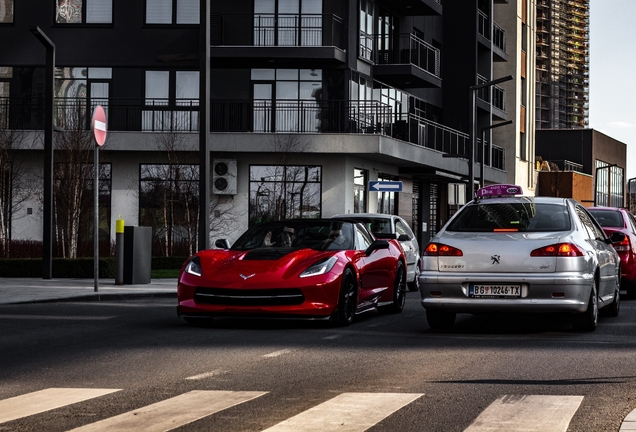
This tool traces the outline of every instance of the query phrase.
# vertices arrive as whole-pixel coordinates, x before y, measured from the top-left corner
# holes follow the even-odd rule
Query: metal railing
[[[506,32],[501,26],[496,23],[493,23],[493,36],[492,43],[499,48],[504,52],[506,52]]]
[[[501,87],[496,85],[493,85],[477,90],[477,97],[482,100],[489,103],[494,107],[502,111],[506,112],[505,99],[505,90]],[[488,82],[486,78],[478,74],[478,85]]]
[[[343,36],[343,24],[341,18],[333,14],[213,14],[211,20],[211,46],[334,46],[345,50]]]
[[[498,47],[503,51],[506,52],[506,32],[501,26],[494,22],[493,21],[492,37],[491,36],[491,30],[489,22],[490,21],[488,15],[484,12],[478,9],[478,33]]]
[[[377,49],[375,53],[374,60],[376,64],[412,64],[429,73],[440,78],[440,50],[412,34],[400,34],[395,36],[376,35],[376,43]]]
[[[392,106],[377,101],[311,100],[212,100],[210,112],[210,132],[272,133],[281,132],[306,133],[340,133],[384,135],[443,153],[468,154],[470,144],[469,135],[424,118],[421,112],[413,108],[408,112],[396,112]],[[55,100],[55,125],[68,130],[72,128],[90,130],[90,115],[93,105],[103,105],[107,113],[109,131],[180,132],[199,132],[199,112],[198,101],[184,100],[173,101],[162,99],[123,99],[113,98],[106,100],[67,99],[59,98]],[[44,99],[20,99],[0,98],[0,125],[8,125],[10,129],[39,130],[44,129]],[[505,149],[492,145],[492,154],[487,160],[493,168],[504,169]],[[82,120],[79,124],[69,122],[74,118]],[[411,99],[410,107],[415,105],[413,96]]]
[[[484,37],[488,40],[490,40],[490,31],[489,20],[488,15],[480,10],[478,12],[478,33]]]
[[[373,37],[360,29],[359,34],[359,57],[367,60],[372,61],[373,57]]]

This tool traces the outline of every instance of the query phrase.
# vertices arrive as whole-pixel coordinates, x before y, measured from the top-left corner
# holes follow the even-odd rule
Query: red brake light
[[[630,250],[631,248],[630,241],[628,236],[625,236],[624,240],[619,243],[613,244],[614,249],[618,252],[625,252]]]
[[[426,248],[424,252],[424,256],[463,256],[462,251],[454,247],[438,243],[429,243]]]
[[[575,245],[570,243],[558,243],[560,244],[555,244],[536,249],[531,252],[530,256],[536,257],[547,256],[567,257],[571,257],[584,256],[583,252]]]

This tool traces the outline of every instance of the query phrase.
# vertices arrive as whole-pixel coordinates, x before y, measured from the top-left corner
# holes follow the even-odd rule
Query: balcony
[[[495,56],[495,60],[504,61],[508,61],[508,56],[506,52],[506,32],[501,26],[494,22],[492,22],[492,30],[491,28],[489,16],[484,12],[478,9],[477,24],[478,34],[482,36],[481,43],[490,49],[492,44],[493,53]]]
[[[375,77],[391,85],[401,88],[439,88],[441,84],[440,63],[440,50],[412,34],[400,34],[392,37],[380,35],[375,36],[377,50],[374,53],[374,73]]]
[[[505,91],[502,87],[495,85],[494,85],[477,90],[477,107],[488,110],[489,107],[492,107],[492,115],[502,120],[507,120],[505,101]],[[478,74],[478,85],[488,82],[489,80]]]
[[[470,143],[469,135],[424,118],[418,110],[412,108],[409,112],[395,112],[391,106],[377,101],[311,100],[214,100],[211,104],[211,132],[262,133],[290,132],[302,134],[330,133],[345,134],[370,134],[387,136],[442,153],[467,154]],[[79,119],[78,129],[90,131],[90,113],[95,105],[102,105],[107,112],[108,130],[114,132],[199,132],[198,101],[184,100],[173,101],[156,99],[121,99],[95,100],[89,103],[84,99],[59,99],[55,100],[55,125],[71,130],[71,118]],[[44,126],[44,100],[0,98],[0,125],[8,125],[9,129],[30,130],[42,130]],[[492,160],[492,167],[503,170],[504,148],[493,146],[492,155],[487,157],[487,161]]]
[[[210,52],[213,64],[222,62],[223,67],[257,67],[260,65],[270,67],[274,60],[278,65],[301,61],[307,65],[344,64],[346,59],[342,18],[332,14],[213,14],[211,18],[211,45]]]

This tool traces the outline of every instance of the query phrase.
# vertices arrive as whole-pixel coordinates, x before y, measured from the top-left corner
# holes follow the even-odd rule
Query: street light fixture
[[[470,138],[469,161],[469,187],[467,193],[468,194],[467,201],[474,199],[474,184],[475,180],[474,169],[474,161],[476,142],[476,129],[477,125],[476,118],[476,94],[478,90],[485,88],[514,79],[513,74],[493,80],[485,82],[481,84],[475,85],[470,87]]]

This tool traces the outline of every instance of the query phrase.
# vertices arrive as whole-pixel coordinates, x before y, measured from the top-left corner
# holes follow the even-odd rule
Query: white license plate
[[[521,285],[485,285],[471,284],[469,287],[469,297],[496,297],[513,298],[517,298],[521,297]]]

